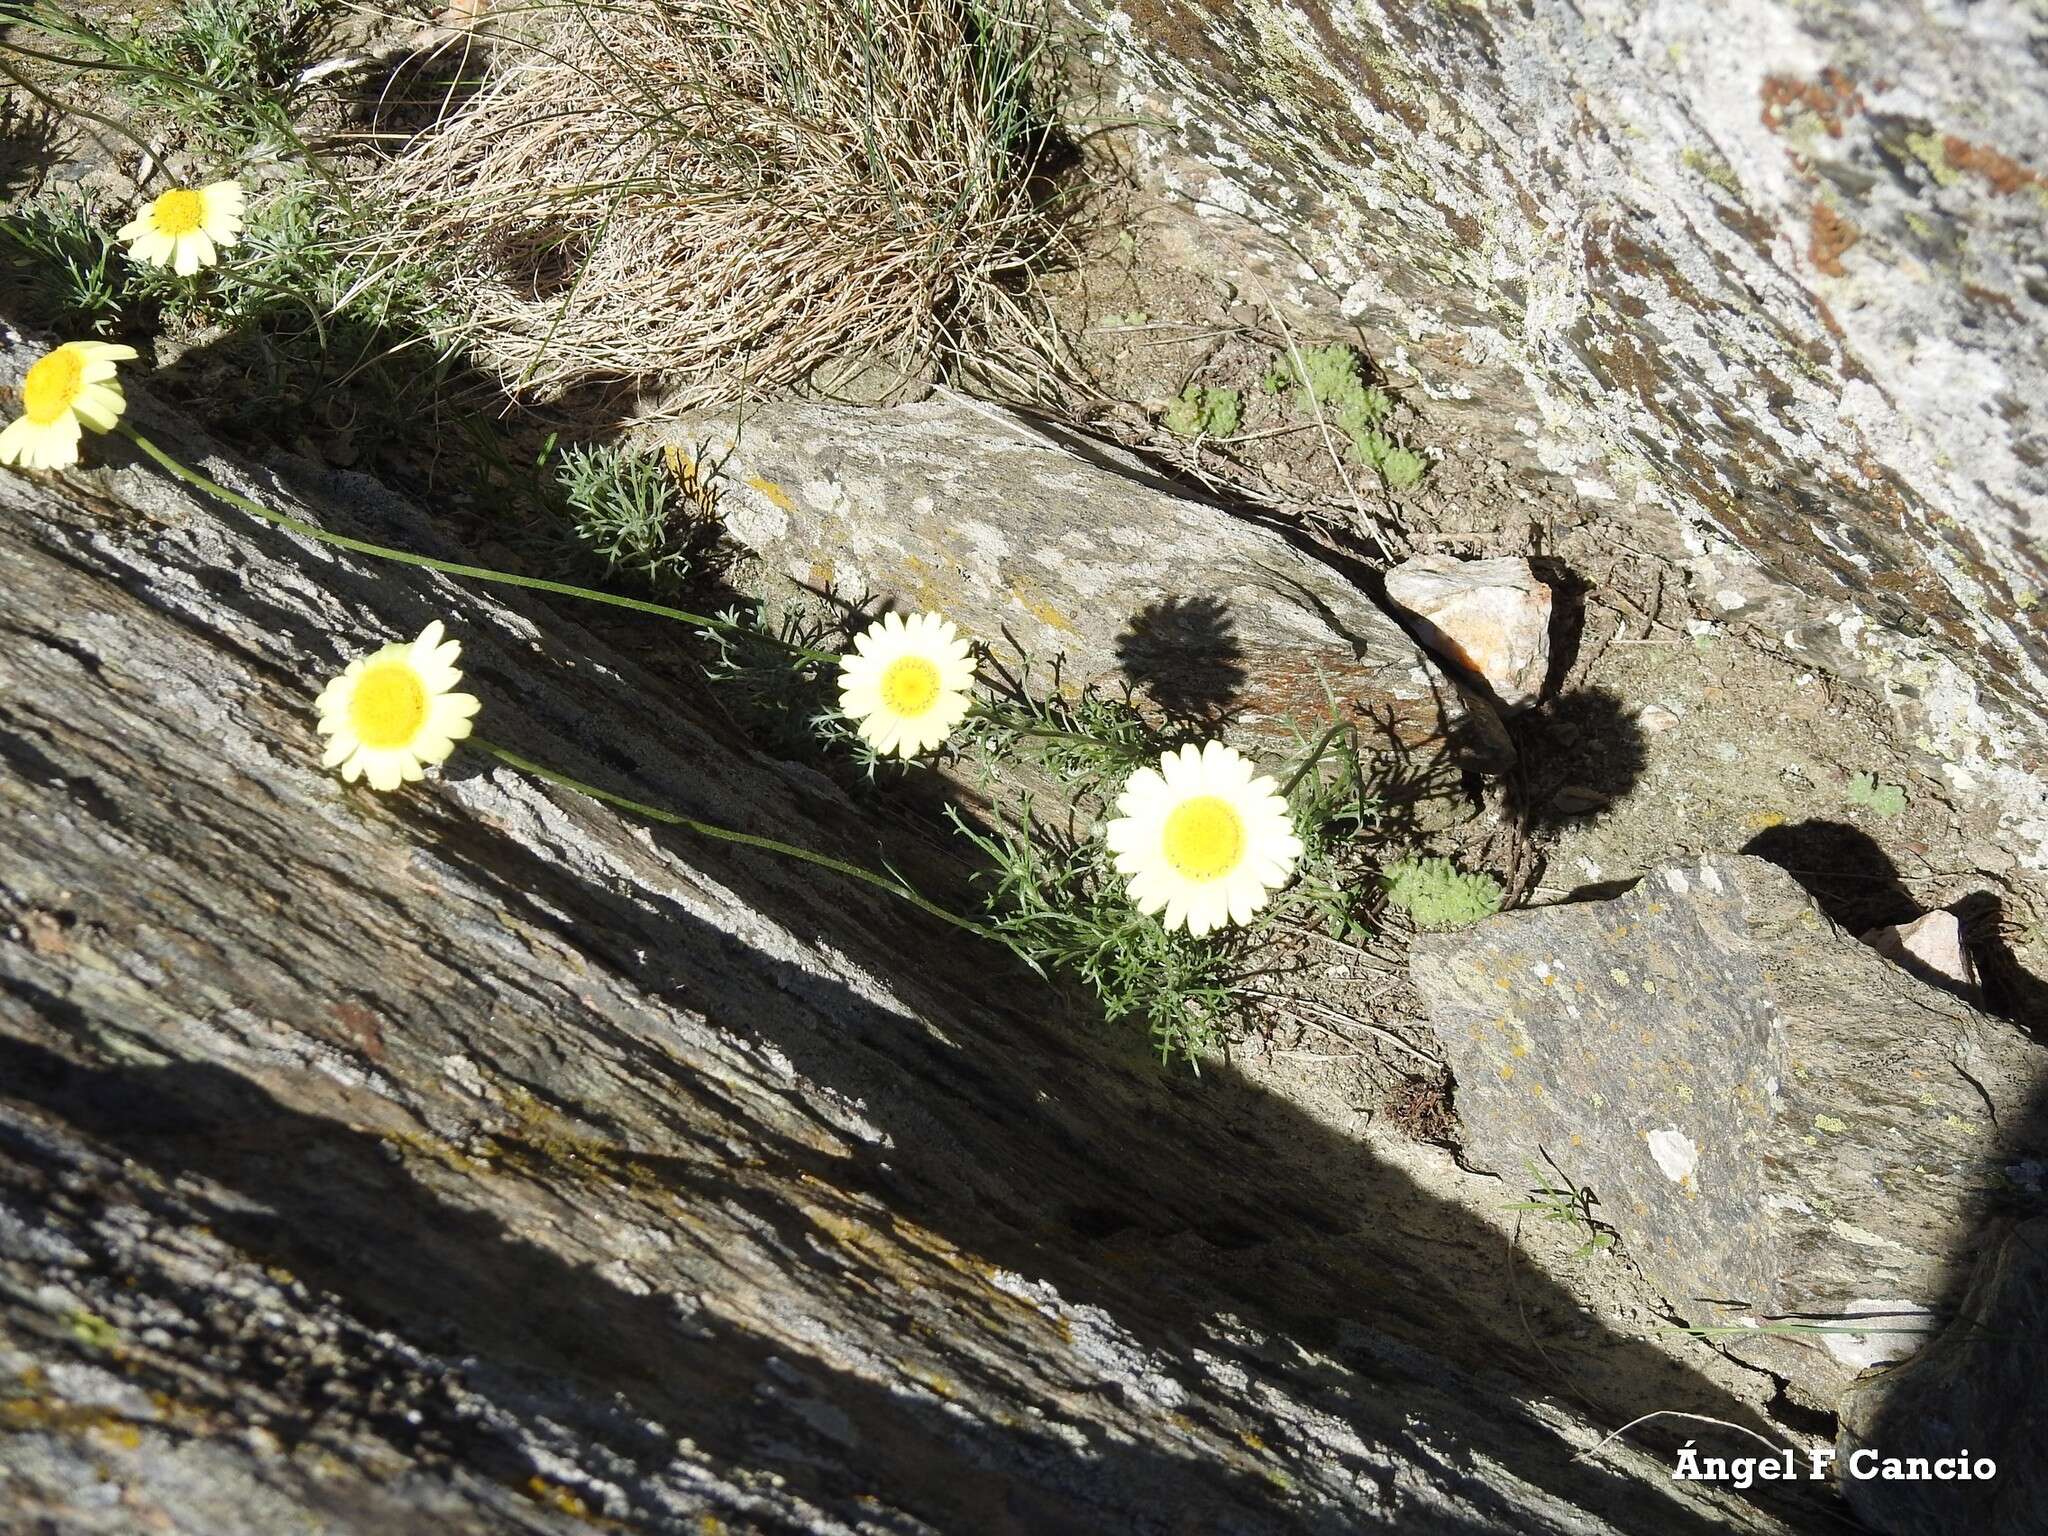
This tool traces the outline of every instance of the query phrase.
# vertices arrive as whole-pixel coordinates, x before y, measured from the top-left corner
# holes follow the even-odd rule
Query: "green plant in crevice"
[[[1035,818],[1027,796],[1021,811],[996,809],[989,829],[970,826],[957,811],[948,813],[989,864],[984,925],[1035,967],[1080,981],[1095,995],[1107,1020],[1142,1019],[1162,1060],[1180,1059],[1199,1072],[1199,1059],[1231,1038],[1247,1017],[1247,1003],[1235,990],[1286,928],[1315,926],[1344,942],[1365,936],[1366,881],[1351,876],[1360,833],[1378,822],[1379,810],[1352,725],[1332,724],[1312,742],[1299,730],[1293,770],[1276,777],[1303,848],[1289,879],[1251,921],[1195,937],[1137,909],[1096,821],[1109,815],[1135,769],[1159,767],[1161,751],[1178,739],[1149,722],[1131,698],[1019,687],[1016,700],[978,707],[974,737],[991,781],[1020,758],[1055,777],[1068,813],[1062,826]]]
[[[1162,419],[1168,429],[1182,436],[1226,437],[1236,432],[1241,422],[1242,396],[1235,388],[1213,387],[1191,383],[1168,407]]]
[[[1297,743],[1305,750],[1300,765],[1285,788],[1304,851],[1289,900],[1335,940],[1356,943],[1371,935],[1366,913],[1373,887],[1349,865],[1361,837],[1379,821],[1381,806],[1368,775],[1355,726],[1333,722],[1312,745],[1296,730]]]
[[[24,297],[35,317],[62,331],[105,335],[117,329],[123,317],[124,281],[123,258],[111,231],[116,223],[94,201],[82,196],[25,203],[0,214],[0,260],[13,276],[9,286]]]
[[[664,453],[608,443],[572,446],[560,453],[555,472],[575,537],[614,573],[627,572],[658,592],[679,592],[717,530],[715,493],[703,477],[679,478],[672,460]]]
[[[1902,814],[1907,809],[1908,801],[1903,785],[1878,780],[1874,774],[1866,772],[1857,774],[1850,779],[1844,793],[1849,804],[1870,810],[1873,814],[1888,818]]]
[[[1596,1217],[1595,1208],[1599,1202],[1590,1187],[1576,1184],[1565,1177],[1553,1161],[1550,1165],[1557,1183],[1531,1159],[1525,1162],[1532,1185],[1526,1198],[1508,1205],[1507,1210],[1536,1215],[1545,1222],[1586,1233],[1585,1239],[1572,1255],[1574,1260],[1583,1260],[1612,1247],[1618,1238],[1614,1229]]]
[[[1461,872],[1450,860],[1439,857],[1401,859],[1386,865],[1379,878],[1389,906],[1408,914],[1418,928],[1441,931],[1466,926],[1498,913],[1505,897],[1498,881],[1488,874]]]
[[[961,745],[974,748],[986,781],[994,777],[1005,759],[1029,762],[1056,778],[1070,795],[1094,794],[1156,758],[1172,739],[1144,715],[1128,682],[1116,693],[1090,686],[1076,690],[1063,688],[1057,659],[1045,688],[1036,687],[1036,667],[1030,656],[1021,656],[1014,671],[1002,674],[1000,696],[981,700],[964,723]]]
[[[837,657],[851,646],[852,634],[848,618],[829,618],[808,604],[790,601],[773,613],[762,603],[720,611],[717,624],[697,631],[710,650],[703,669],[730,709],[763,748],[790,760],[846,757],[871,780],[883,761],[838,708]],[[864,603],[850,605],[848,614],[861,613]]]
[[[22,55],[106,78],[133,106],[176,123],[207,149],[230,154],[298,145],[294,122],[305,66],[319,50],[331,23],[344,8],[334,0],[188,0],[158,22],[103,23],[48,0],[0,0],[0,24],[12,23],[24,34],[6,45]]]
[[[1347,438],[1359,460],[1379,472],[1393,489],[1405,489],[1419,482],[1427,472],[1426,460],[1387,431],[1385,425],[1394,408],[1393,396],[1382,387],[1368,381],[1364,359],[1356,348],[1342,344],[1300,349],[1278,356],[1262,380],[1268,393],[1277,394],[1292,389],[1297,416],[1321,419]]]
[[[1073,977],[1093,992],[1108,1023],[1135,1017],[1143,1023],[1163,1063],[1179,1058],[1199,1073],[1200,1059],[1220,1047],[1240,1007],[1231,994],[1247,947],[1247,929],[1197,940],[1135,910],[1099,836],[1056,837],[1033,819],[1028,803],[1015,824],[984,833],[969,826],[956,808],[946,810],[956,829],[983,854],[989,865],[983,926],[1022,958],[1041,970]]]
[[[1427,471],[1426,462],[1411,449],[1401,445],[1383,432],[1373,431],[1353,440],[1365,461],[1379,472],[1393,489],[1406,489],[1419,482]]]

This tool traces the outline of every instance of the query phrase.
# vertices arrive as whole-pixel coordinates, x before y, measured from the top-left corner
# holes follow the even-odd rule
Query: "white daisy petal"
[[[457,742],[468,737],[481,702],[472,695],[450,691],[461,674],[446,662],[456,642],[443,642],[444,627],[437,619],[411,642],[397,642],[356,660],[324,687],[316,702],[318,733],[333,737],[322,757],[323,766],[338,768],[347,783],[365,776],[373,789],[387,792],[424,776],[425,766],[446,761]]]
[[[841,712],[854,721],[859,734],[880,754],[912,757],[940,746],[967,715],[973,665],[960,654],[958,634],[952,623],[934,614],[903,615],[892,611],[853,640],[853,650],[840,659],[839,682]]]
[[[1163,923],[1198,937],[1224,925],[1248,923],[1290,875],[1303,850],[1286,805],[1270,777],[1256,775],[1250,761],[1219,741],[1163,754],[1156,771],[1148,766],[1132,773],[1116,802],[1117,817],[1104,828],[1105,844],[1135,906],[1146,913],[1164,907]]]

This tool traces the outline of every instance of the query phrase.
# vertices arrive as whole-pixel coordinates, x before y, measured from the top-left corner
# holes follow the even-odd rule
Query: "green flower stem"
[[[1099,736],[1046,724],[1024,711],[991,699],[975,699],[971,705],[968,718],[984,720],[1021,738],[1067,741],[1100,747],[1105,745]]]
[[[705,837],[773,853],[804,862],[853,878],[905,901],[928,914],[979,937],[1001,942],[998,936],[981,925],[952,912],[923,897],[901,879],[781,841],[723,828],[601,789],[531,761],[491,741],[472,735],[468,743],[511,767],[539,779],[582,794],[656,822],[678,826]]]
[[[229,505],[287,531],[332,546],[402,564],[489,583],[527,588],[645,613],[700,627],[741,630],[745,628],[730,621],[650,602],[560,582],[428,557],[331,532],[272,510],[183,465],[125,422],[115,429],[174,477]],[[794,646],[775,637],[756,634],[757,638],[785,647],[807,661],[838,662],[839,656]]]
[[[1341,734],[1351,729],[1349,723],[1339,722],[1328,729],[1286,782],[1280,793],[1282,800],[1289,799],[1301,780],[1313,769],[1319,765],[1332,742]]]

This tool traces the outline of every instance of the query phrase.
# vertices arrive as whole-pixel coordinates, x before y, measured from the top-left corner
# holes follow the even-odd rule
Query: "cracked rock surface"
[[[1453,1064],[1470,1157],[1506,1175],[1547,1154],[1570,1182],[1595,1191],[1598,1214],[1692,1325],[1733,1330],[1726,1347],[1783,1375],[1810,1404],[1828,1411],[1863,1368],[1906,1356],[1950,1309],[2007,1209],[2043,1209],[2040,1169],[2048,1155],[2048,1051],[2019,1030],[1926,983],[1832,924],[1784,870],[1755,857],[1716,856],[1654,871],[1620,898],[1502,914],[1464,931],[1419,939],[1410,966]],[[1972,1423],[1968,1443],[1983,1444],[1997,1426]],[[1771,1333],[1773,1321],[1829,1331]]]
[[[750,754],[703,700],[656,682],[560,611],[314,546],[183,492],[114,439],[95,439],[96,467],[62,478],[0,478],[0,1505],[26,1530],[264,1536],[301,1527],[368,1533],[667,1532],[1640,1532],[1647,1536],[1785,1528],[1730,1492],[1671,1482],[1660,1459],[1621,1441],[1580,1462],[1603,1432],[1553,1395],[1511,1323],[1465,1306],[1426,1253],[1334,1193],[1362,1150],[1231,1075],[1177,1081],[985,950],[796,867],[645,826],[464,753],[428,785],[385,799],[319,771],[311,700],[345,656],[447,618],[491,737],[565,771],[725,824],[868,858],[874,842],[818,784]],[[448,555],[426,516],[365,480],[285,460],[252,466],[155,409],[137,386],[133,414],[169,450],[241,490],[340,530]]]
[[[1070,0],[1099,70],[1104,119],[1132,122],[1132,161],[1160,196],[1181,209],[1185,263],[1333,335],[1355,325],[1389,369],[1416,380],[1445,443],[1565,479],[1586,505],[1607,509],[1623,542],[1666,541],[1703,594],[1725,592],[1738,622],[1880,692],[1916,721],[1932,750],[1978,778],[2005,778],[2032,850],[2048,831],[2039,809],[2048,659],[2037,603],[2048,578],[2039,531],[2048,500],[2048,350],[2048,90],[2041,89],[2048,16],[2024,0],[1902,5],[1793,0],[1534,0],[1513,4],[1300,0]]]

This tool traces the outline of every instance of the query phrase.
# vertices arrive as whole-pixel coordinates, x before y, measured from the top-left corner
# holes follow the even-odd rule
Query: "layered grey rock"
[[[1911,1354],[1966,1279],[1980,1229],[2028,1160],[2048,1153],[2048,1125],[2034,1099],[2048,1081],[2048,1052],[2012,1027],[1923,982],[1833,926],[1785,871],[1755,858],[1719,856],[1654,872],[1619,899],[1508,913],[1464,931],[1418,940],[1410,965],[1453,1064],[1469,1156],[1513,1181],[1546,1156],[1598,1198],[1597,1213],[1693,1325],[1741,1330],[1773,1322],[1827,1331],[1732,1336],[1728,1347],[1787,1376],[1807,1400],[1827,1408],[1863,1367]]]
[[[1412,373],[1455,452],[1509,458],[1569,477],[1582,499],[1631,531],[1624,542],[1683,545],[1703,600],[1726,593],[1732,614],[1879,688],[1917,717],[1931,748],[1985,778],[2041,766],[2048,655],[2034,605],[2046,577],[2039,528],[2048,500],[2048,354],[2039,343],[2048,321],[2048,89],[2043,89],[2044,13],[2024,0],[1887,5],[1850,0],[1742,0],[1712,7],[1666,0],[1449,5],[1439,0],[1070,0],[1103,66],[1104,118],[1132,122],[1135,159],[1156,188],[1186,202],[1185,262],[1335,333],[1354,323],[1393,370]],[[2015,779],[2012,798],[2028,858],[2048,857],[2037,789]]]
[[[662,680],[552,608],[314,546],[185,493],[116,440],[91,440],[97,468],[59,479],[0,478],[0,1523],[10,1529],[263,1536],[300,1528],[375,1536],[632,1529],[649,1532],[1420,1532],[1686,1535],[1784,1529],[1726,1492],[1672,1483],[1659,1460],[1619,1442],[1580,1462],[1602,1431],[1553,1399],[1509,1321],[1482,1315],[1437,1281],[1430,1257],[1333,1192],[1359,1148],[1219,1072],[1193,1091],[987,948],[807,869],[636,823],[463,752],[431,782],[387,798],[320,771],[311,701],[346,656],[440,616],[461,641],[483,733],[558,768],[698,816],[862,859],[877,856],[875,826],[814,777],[756,758],[687,684]],[[452,555],[426,516],[365,480],[282,461],[258,469],[149,408],[146,383],[130,387],[144,429],[244,492],[355,534]]]
[[[1169,715],[1220,720],[1279,744],[1316,731],[1332,706],[1390,733],[1405,750],[1449,752],[1484,766],[1503,767],[1513,753],[1492,709],[1448,680],[1395,623],[1328,565],[1271,531],[1190,499],[1121,450],[989,405],[942,399],[890,409],[780,403],[685,422],[676,440],[719,468],[725,526],[790,592],[941,612],[1006,655],[1013,641],[1043,669],[1059,657],[1064,685],[1116,689],[1128,682]]]

